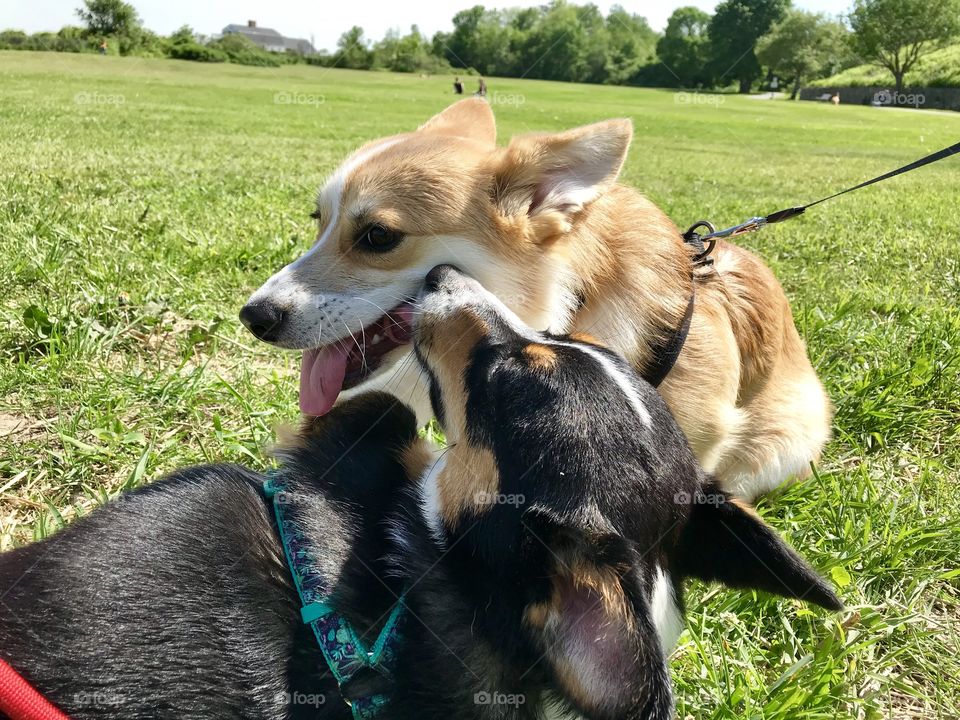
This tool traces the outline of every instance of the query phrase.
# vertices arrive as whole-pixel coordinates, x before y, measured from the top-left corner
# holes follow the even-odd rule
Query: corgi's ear
[[[575,539],[565,531],[553,532],[549,523],[537,523],[536,519],[526,514],[524,521],[549,546],[554,563],[549,573],[551,580],[546,596],[529,603],[524,612],[525,627],[548,665],[556,687],[565,700],[583,716],[600,719],[643,718],[647,720],[670,720],[673,716],[673,702],[668,670],[657,627],[633,565],[633,552],[620,535],[590,538],[586,543],[583,535]]]
[[[691,501],[691,515],[678,543],[673,563],[679,573],[709,581],[716,581],[735,588],[756,589],[814,603],[832,611],[839,611],[843,606],[830,585],[746,504],[723,493],[715,483],[709,483]]]
[[[487,101],[480,98],[468,98],[452,104],[422,125],[417,132],[428,134],[443,135],[470,139],[494,147],[496,142],[496,128],[494,115]]]
[[[527,135],[514,139],[508,147],[496,172],[494,187],[494,200],[506,216],[525,213],[530,217],[538,239],[568,231],[570,216],[582,209],[616,181],[627,154],[632,135],[632,125],[628,119],[606,121],[555,134]]]

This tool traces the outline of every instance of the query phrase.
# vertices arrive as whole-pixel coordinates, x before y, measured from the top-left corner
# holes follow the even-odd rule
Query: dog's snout
[[[425,279],[424,289],[428,292],[434,292],[440,289],[451,277],[459,274],[460,270],[455,266],[448,264],[444,264],[436,266],[429,271]]]
[[[277,304],[265,301],[257,301],[245,305],[241,310],[239,316],[241,321],[258,339],[268,342],[276,341],[279,337],[284,323],[287,317],[287,312]]]

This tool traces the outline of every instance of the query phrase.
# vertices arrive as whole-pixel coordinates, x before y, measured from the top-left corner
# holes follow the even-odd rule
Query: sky
[[[452,29],[451,19],[457,11],[478,4],[494,7],[538,6],[546,0],[399,0],[323,0],[312,2],[291,0],[127,0],[135,6],[148,29],[166,36],[186,23],[197,32],[208,35],[220,32],[229,23],[245,24],[249,20],[256,20],[260,26],[270,27],[289,37],[300,37],[312,40],[318,49],[334,50],[338,37],[353,25],[363,26],[368,38],[379,39],[392,27],[407,31],[412,23],[430,38],[436,31]],[[20,29],[28,32],[55,31],[68,24],[79,24],[75,11],[82,0],[0,0],[0,29]],[[662,30],[669,16],[676,7],[692,4],[711,13],[718,0],[648,0],[644,2],[621,0],[620,4],[630,12],[645,16],[653,29]],[[853,4],[851,0],[796,0],[793,5],[804,9],[835,14]],[[593,0],[605,13],[614,2]],[[587,0],[573,0],[581,5]]]

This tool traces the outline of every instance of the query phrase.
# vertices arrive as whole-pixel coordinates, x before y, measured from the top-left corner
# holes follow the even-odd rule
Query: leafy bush
[[[26,49],[25,45],[27,44],[29,37],[25,32],[18,30],[5,30],[0,33],[0,49]]]
[[[57,34],[57,40],[55,50],[61,52],[81,52],[94,49],[92,44],[86,37],[84,29],[76,26],[64,26]]]
[[[55,33],[49,32],[39,32],[30,36],[24,48],[25,49],[37,51],[51,51],[56,50],[56,43],[57,37]]]
[[[0,49],[67,52],[75,52],[96,51],[98,42],[92,37],[88,37],[84,29],[72,26],[66,26],[56,33],[48,32],[39,32],[31,35],[19,30],[7,30],[0,32]]]
[[[309,65],[324,67],[332,67],[335,63],[335,57],[327,52],[322,50],[320,53],[304,57],[304,62]]]
[[[647,87],[673,88],[686,82],[686,79],[678,81],[677,76],[672,73],[663,62],[653,62],[642,66],[638,70],[630,80],[628,84],[637,85]]]
[[[178,42],[170,46],[167,52],[168,56],[175,59],[188,60],[202,62],[227,62],[229,58],[226,53],[216,48],[203,45],[191,40],[191,41]]]
[[[188,25],[183,25],[170,36],[168,41],[172,44],[196,42],[196,35],[193,29]]]
[[[264,50],[243,35],[232,33],[211,42],[207,47],[216,49],[226,54],[230,62],[244,65],[274,67],[278,67],[283,63],[275,55]]]
[[[142,29],[133,37],[128,39],[120,38],[120,46],[121,54],[135,55],[141,57],[166,57],[168,53],[169,40],[148,30]]]

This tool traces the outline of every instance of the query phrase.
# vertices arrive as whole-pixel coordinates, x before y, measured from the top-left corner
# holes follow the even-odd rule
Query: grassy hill
[[[452,101],[448,78],[297,67],[266,68],[57,53],[0,52],[0,280],[0,550],[48,534],[119,493],[189,463],[228,460],[264,468],[276,425],[297,422],[297,356],[255,342],[236,318],[251,290],[310,246],[317,230],[310,214],[316,188],[352,148],[375,137],[411,130]],[[836,408],[834,435],[813,477],[761,502],[759,512],[836,584],[848,610],[836,616],[793,602],[690,583],[688,627],[671,659],[679,716],[708,720],[946,719],[960,717],[960,516],[960,259],[955,241],[960,167],[959,157],[818,206],[803,216],[741,240],[771,265],[790,297],[796,321]],[[758,100],[748,97],[490,78],[488,84],[502,143],[515,133],[559,130],[610,117],[631,117],[636,133],[622,179],[656,201],[682,228],[704,217],[722,226],[822,196],[947,146],[960,137],[960,115]]]
[[[960,44],[954,44],[932,53],[921,59],[907,75],[905,81],[905,87],[960,87]],[[893,75],[884,68],[866,64],[850,68],[833,76],[811,82],[812,87],[846,87],[853,86],[886,87],[893,85]]]

